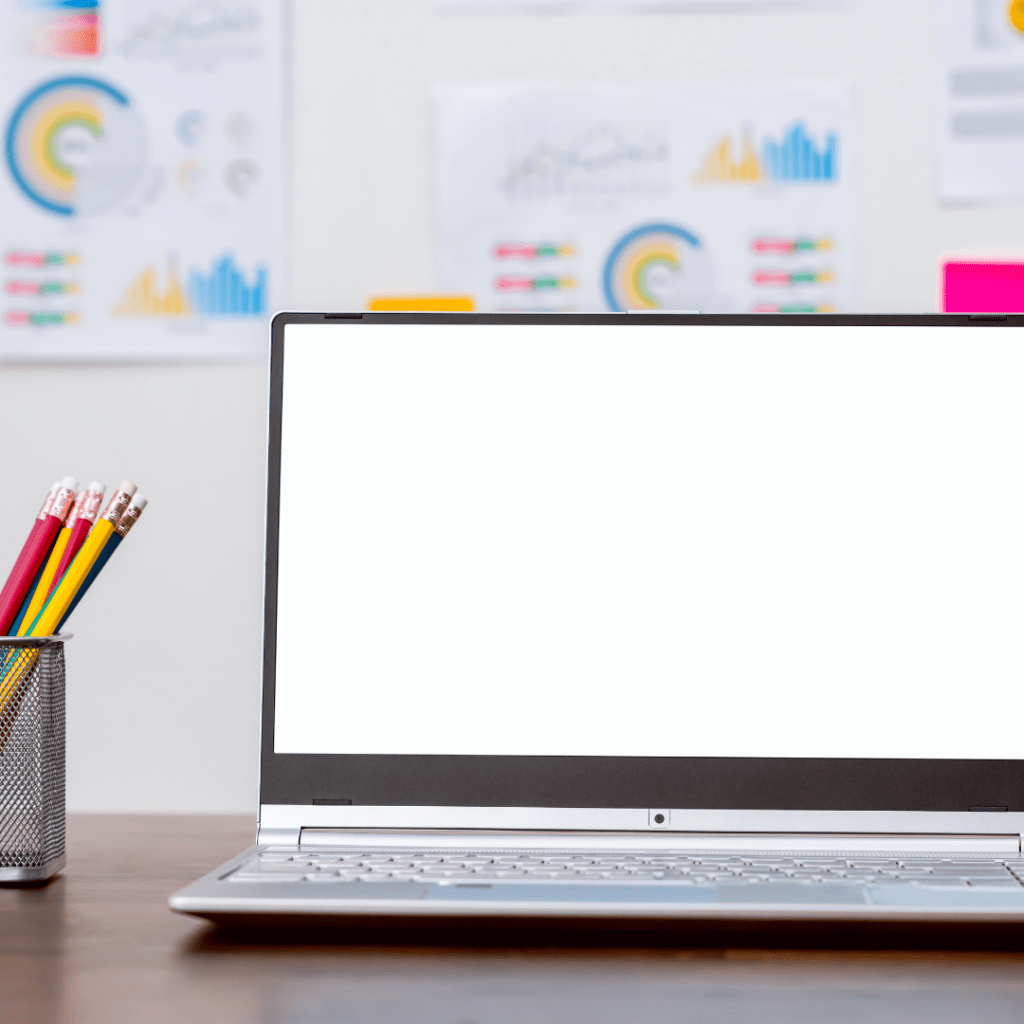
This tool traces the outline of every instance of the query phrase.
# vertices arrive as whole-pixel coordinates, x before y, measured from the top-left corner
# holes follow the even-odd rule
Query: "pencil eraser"
[[[60,489],[63,483],[59,480],[55,480],[51,487],[50,492],[52,493]]]
[[[131,506],[137,507],[141,511],[147,506],[148,502],[147,498],[137,493],[131,502]]]
[[[136,493],[137,489],[136,485],[130,481],[125,480],[120,485],[119,490],[125,492],[131,497]]]
[[[103,483],[96,481],[91,481],[87,489],[89,491],[94,491],[99,493],[102,495],[105,491],[105,486]]]
[[[76,492],[78,488],[78,483],[77,479],[71,476],[67,476],[61,481],[60,486],[68,488]]]

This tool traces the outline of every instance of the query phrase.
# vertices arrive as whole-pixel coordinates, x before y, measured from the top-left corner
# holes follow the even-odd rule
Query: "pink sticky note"
[[[997,312],[1001,313],[1024,312],[1024,262],[985,262],[947,261],[942,265],[943,283],[943,308],[945,312]]]

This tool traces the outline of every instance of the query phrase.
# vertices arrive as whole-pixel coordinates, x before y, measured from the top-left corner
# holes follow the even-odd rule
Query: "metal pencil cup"
[[[56,638],[22,638],[0,637],[0,882],[32,881],[48,878],[65,865],[65,668],[63,642],[69,634]]]

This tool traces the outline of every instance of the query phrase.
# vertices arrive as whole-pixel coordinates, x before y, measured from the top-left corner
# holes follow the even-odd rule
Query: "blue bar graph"
[[[243,273],[230,254],[226,254],[214,264],[208,276],[198,270],[190,270],[187,285],[189,299],[193,312],[206,316],[264,316],[268,311],[267,268],[261,265],[256,268],[253,283],[247,284]]]
[[[778,182],[835,181],[838,176],[838,135],[830,131],[825,137],[824,146],[819,148],[802,123],[798,122],[785,132],[781,142],[770,138],[765,140],[762,147],[762,161],[768,178]]]

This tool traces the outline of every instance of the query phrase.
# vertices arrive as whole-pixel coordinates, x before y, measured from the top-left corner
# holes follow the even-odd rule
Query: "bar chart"
[[[166,284],[161,286],[156,266],[148,266],[132,279],[124,290],[122,298],[112,311],[116,317],[259,317],[268,312],[268,273],[265,265],[258,265],[253,272],[251,284],[247,282],[245,274],[229,252],[215,260],[208,271],[193,267],[185,274],[183,283],[175,267],[175,259],[169,260],[165,276]]]
[[[835,181],[838,175],[838,135],[834,132],[827,133],[821,146],[817,145],[802,122],[797,122],[785,132],[781,140],[766,138],[762,145],[762,161],[768,177],[775,182],[790,182]]]
[[[205,316],[260,316],[266,314],[268,306],[267,268],[262,265],[256,268],[251,286],[246,283],[243,273],[230,254],[224,254],[213,266],[208,275],[196,269],[189,272],[187,284],[188,297],[194,313]]]

